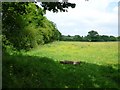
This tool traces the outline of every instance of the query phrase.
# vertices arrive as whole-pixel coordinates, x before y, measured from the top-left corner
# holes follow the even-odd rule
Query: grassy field
[[[21,54],[17,55],[11,55],[3,54],[3,87],[13,88],[21,88],[25,87],[32,88],[83,88],[120,88],[119,85],[120,77],[118,72],[120,69],[118,69],[118,42],[54,42],[41,46],[40,46],[27,52],[22,52]],[[79,65],[63,65],[58,62],[61,60],[81,61],[84,62]]]
[[[44,45],[45,46],[41,46],[27,53],[29,55],[42,57],[46,57],[54,59],[55,61],[64,60],[70,60],[79,61],[83,61],[91,63],[106,65],[107,64],[117,64],[118,62],[118,43],[116,42],[53,42],[55,43]]]

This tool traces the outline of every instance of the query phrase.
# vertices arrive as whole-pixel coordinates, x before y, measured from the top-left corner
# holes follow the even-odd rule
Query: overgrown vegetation
[[[120,88],[119,85],[120,78],[119,75],[120,75],[118,65],[118,61],[117,56],[118,58],[117,47],[117,43],[113,42],[103,43],[104,42],[98,43],[70,42],[55,42],[53,43],[44,45],[44,46],[38,48],[27,52],[23,52],[20,54],[16,55],[14,54],[10,55],[4,54],[3,57],[3,88],[112,88],[116,89]],[[59,60],[65,60],[81,61],[83,62],[79,65],[64,65],[59,63]]]
[[[55,24],[47,19],[44,15],[44,11],[34,3],[30,3],[26,2],[27,3],[17,2],[6,2],[2,3],[2,10],[3,16],[2,21],[3,27],[2,25],[3,30],[2,28],[3,37],[5,37],[4,40],[9,41],[11,44],[12,42],[13,47],[17,49],[17,50],[26,49],[24,50],[29,50],[29,49],[37,46],[43,44],[54,41],[55,40],[59,40],[61,34],[58,30]],[[3,44],[5,44],[4,41]]]

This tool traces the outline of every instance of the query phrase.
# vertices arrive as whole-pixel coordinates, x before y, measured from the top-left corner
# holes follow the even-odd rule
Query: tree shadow
[[[3,88],[117,88],[117,89],[119,88],[118,84],[120,84],[118,81],[120,81],[120,77],[117,75],[119,74],[117,69],[115,69],[111,66],[105,66],[88,63],[82,63],[79,65],[67,65],[61,64],[57,61],[55,61],[52,59],[45,57],[28,56],[20,55],[3,55],[3,68],[2,66],[3,72],[2,71],[3,75]]]

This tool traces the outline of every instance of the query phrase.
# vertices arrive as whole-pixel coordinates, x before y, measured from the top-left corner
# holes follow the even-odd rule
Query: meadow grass
[[[15,55],[3,54],[3,88],[114,88],[119,89],[120,73],[117,71],[120,71],[118,67],[118,43],[116,42],[55,42],[40,46],[27,52],[23,52],[19,55]],[[84,62],[79,65],[68,65],[60,64],[59,61],[61,60],[67,60],[80,61]]]
[[[109,64],[117,64],[118,62],[118,42],[52,42],[54,43],[47,44],[43,46],[39,46],[38,48],[34,49],[30,50],[32,51],[27,52],[28,55],[30,55],[42,57],[46,57],[51,58],[57,61],[64,60],[82,61],[89,62],[89,63],[104,64],[104,65]]]

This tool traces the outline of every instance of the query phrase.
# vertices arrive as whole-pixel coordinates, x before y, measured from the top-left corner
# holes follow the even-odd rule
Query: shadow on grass
[[[75,65],[64,65],[49,58],[45,57],[44,57],[28,56],[19,55],[13,56],[7,55],[3,55],[3,88],[100,88],[119,88],[118,84],[120,84],[118,81],[120,81],[120,78],[118,78],[118,70],[113,69],[111,66],[102,66],[94,64],[86,63],[82,63],[79,65],[73,66]]]

